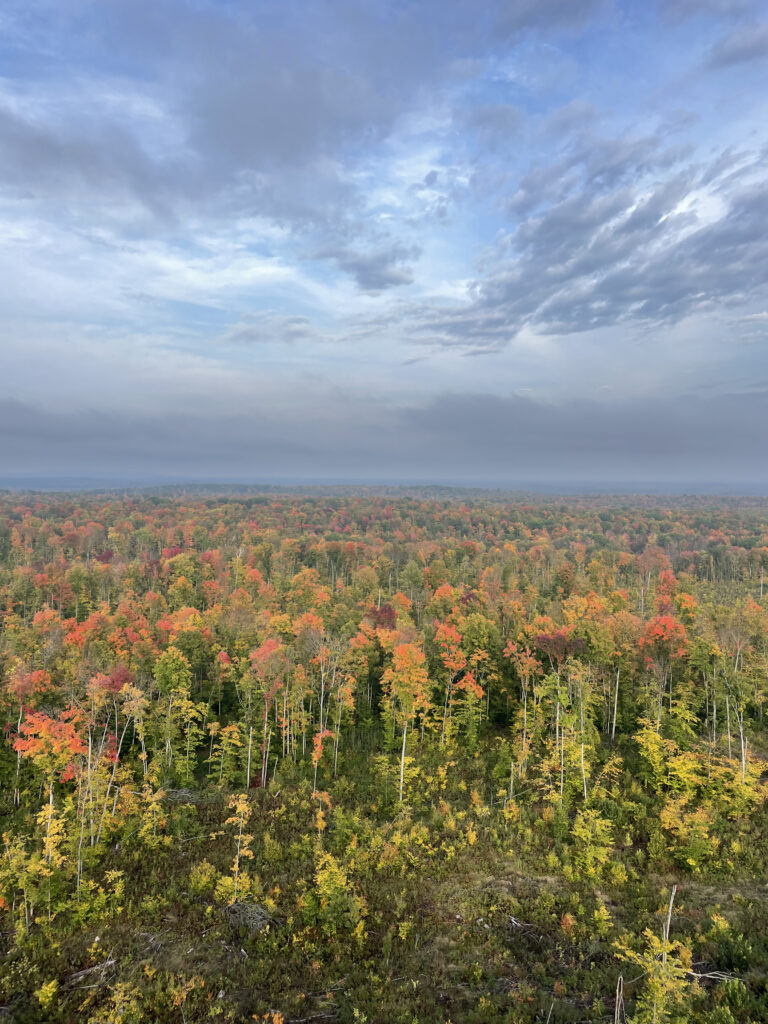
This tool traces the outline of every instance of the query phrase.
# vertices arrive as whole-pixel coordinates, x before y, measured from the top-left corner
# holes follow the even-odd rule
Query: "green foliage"
[[[613,826],[609,820],[600,816],[597,810],[590,808],[583,808],[577,813],[572,830],[575,841],[574,861],[579,869],[583,871],[587,877],[594,878],[600,876],[611,857],[613,849]]]
[[[335,936],[339,931],[353,932],[360,938],[362,934],[361,927],[365,911],[363,902],[349,882],[347,873],[339,862],[330,853],[318,852],[314,880],[315,884],[307,898],[305,913],[307,921],[318,926],[326,936]]]
[[[643,934],[644,943],[639,952],[622,943],[617,943],[617,953],[622,960],[641,969],[644,977],[642,992],[636,1002],[634,1013],[631,1018],[632,1024],[662,1024],[667,1021],[684,1021],[690,1019],[691,991],[690,973],[691,961],[690,951],[679,942],[672,942],[646,929]]]

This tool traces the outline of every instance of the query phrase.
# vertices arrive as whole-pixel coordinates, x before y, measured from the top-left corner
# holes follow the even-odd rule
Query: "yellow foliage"
[[[58,980],[54,979],[42,985],[39,989],[35,990],[34,994],[43,1009],[49,1008],[52,1004],[56,996],[58,989]]]

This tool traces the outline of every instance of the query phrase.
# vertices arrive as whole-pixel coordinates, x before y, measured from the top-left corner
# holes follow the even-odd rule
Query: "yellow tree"
[[[425,714],[429,706],[429,699],[427,694],[428,674],[425,655],[420,647],[412,643],[403,643],[394,648],[392,664],[386,669],[382,677],[386,714],[391,717],[393,728],[401,727],[402,731],[402,741],[400,767],[399,798],[402,803],[406,747],[408,731],[419,716]]]
[[[662,1024],[676,1017],[676,1013],[690,1002],[691,981],[696,979],[691,967],[691,952],[678,941],[672,942],[669,937],[674,901],[677,889],[675,884],[671,892],[666,916],[660,938],[649,929],[644,930],[645,948],[639,952],[622,943],[616,943],[619,958],[642,969],[645,976],[645,986],[635,1006],[636,1011],[631,1020],[633,1024]]]

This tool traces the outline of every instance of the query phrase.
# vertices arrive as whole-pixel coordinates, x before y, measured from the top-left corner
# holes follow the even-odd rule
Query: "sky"
[[[521,482],[656,481],[675,489],[702,482],[768,488],[768,8],[751,0],[31,0],[5,0],[0,7],[0,479],[36,477],[165,480],[433,482],[511,486]]]

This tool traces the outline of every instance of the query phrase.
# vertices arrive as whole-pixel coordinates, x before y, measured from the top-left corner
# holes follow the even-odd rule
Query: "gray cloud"
[[[550,28],[555,25],[576,26],[582,25],[602,9],[608,6],[607,0],[516,0],[516,2],[503,5],[497,16],[497,30],[509,34],[535,28]]]
[[[153,234],[190,217],[217,222],[257,216],[331,245],[368,240],[365,194],[346,172],[362,152],[388,137],[397,118],[413,104],[420,89],[442,80],[451,61],[434,40],[430,21],[417,11],[376,5],[352,11],[343,5],[314,12],[302,4],[260,5],[259,12],[202,4],[116,0],[104,6],[65,5],[51,14],[53,40],[62,47],[61,61],[78,59],[65,48],[83,32],[110,57],[114,69],[132,68],[140,59],[143,92],[159,105],[159,112],[134,111],[128,99],[104,105],[84,120],[81,103],[61,103],[55,94],[30,105],[23,94],[15,108],[1,112],[0,185],[47,204],[66,202],[66,215],[76,222],[89,221],[96,206],[115,230]],[[155,223],[126,220],[124,202],[137,203],[155,217]],[[39,24],[24,23],[18,37],[40,36]]]
[[[320,340],[321,336],[308,317],[282,314],[272,311],[266,311],[259,315],[250,315],[243,318],[226,332],[222,340],[224,344],[235,345],[294,344],[303,342]]]
[[[756,8],[756,0],[662,0],[661,9],[664,15],[672,21],[681,21],[699,15],[707,15],[726,18],[738,17]]]
[[[148,125],[131,122],[119,104],[105,110],[85,133],[80,111],[56,107],[47,123],[10,118],[4,126],[4,180],[15,185],[31,171],[31,183],[55,200],[65,187],[68,197],[89,205],[97,198],[106,204],[126,187],[157,211],[203,203],[201,213],[268,216],[282,222],[334,234],[365,234],[363,196],[344,172],[343,162],[389,136],[399,116],[413,107],[425,89],[440,89],[456,75],[455,49],[482,56],[505,33],[581,23],[601,6],[594,0],[529,0],[514,5],[492,0],[479,18],[475,4],[462,0],[436,16],[430,5],[350,4],[345,2],[314,8],[294,0],[261,4],[255,9],[162,0],[115,0],[108,5],[32,3],[15,11],[17,38],[48,50],[55,65],[77,62],[83,37],[109,55],[112,68],[130,74],[140,61],[141,86],[159,99],[178,137],[179,158],[173,160],[142,136]]]
[[[768,56],[768,23],[756,24],[747,23],[738,27],[717,43],[710,52],[707,63],[711,68],[725,68],[756,61],[764,61]]]
[[[512,201],[512,210],[529,214],[498,246],[488,274],[474,283],[471,302],[451,310],[424,306],[412,311],[412,324],[417,340],[491,351],[511,340],[525,325],[544,333],[566,334],[629,322],[649,325],[678,320],[695,312],[744,302],[768,291],[768,181],[748,185],[732,175],[722,197],[728,207],[718,219],[701,222],[694,207],[683,211],[680,205],[702,185],[726,174],[734,158],[714,160],[715,167],[682,166],[674,176],[648,189],[632,180],[655,168],[663,169],[673,165],[681,151],[663,150],[657,140],[630,141],[612,140],[595,146],[588,154],[580,150],[539,174],[532,172]]]
[[[683,395],[667,401],[539,403],[527,397],[448,392],[424,404],[395,407],[353,397],[315,393],[296,415],[275,420],[261,410],[210,418],[203,407],[194,414],[121,415],[95,410],[60,415],[12,402],[0,402],[0,437],[3,447],[2,473],[7,476],[23,473],[81,473],[84,462],[95,474],[114,475],[116,465],[126,474],[162,474],[200,479],[256,479],[318,478],[483,481],[512,484],[520,480],[654,480],[675,482],[714,479],[768,483],[768,461],[762,441],[768,406],[768,391],[764,389],[706,399]]]
[[[21,112],[0,105],[0,181],[18,196],[66,201],[90,199],[91,204],[106,205],[118,199],[129,200],[147,208],[154,216],[165,218],[170,214],[172,194],[169,184],[179,165],[159,165],[149,157],[131,131],[122,125],[97,117],[91,124],[79,125],[54,124],[40,118],[25,118]]]
[[[407,247],[399,245],[368,251],[360,251],[355,249],[333,248],[317,251],[315,258],[333,260],[336,265],[355,280],[362,291],[376,293],[395,287],[411,284],[414,278],[413,270],[404,264],[419,257],[420,251],[417,247]]]
[[[551,164],[535,167],[520,180],[519,187],[508,203],[509,212],[516,216],[530,215],[541,205],[551,207],[580,193],[591,197],[626,183],[636,181],[646,174],[669,170],[690,152],[686,147],[664,145],[662,136],[650,135],[635,137],[609,137],[597,135],[591,128],[591,115],[581,118],[578,114],[571,123],[575,133],[567,139],[561,157]]]
[[[556,136],[567,136],[573,132],[577,131],[581,132],[590,127],[597,122],[599,115],[597,108],[593,104],[577,99],[570,102],[551,113],[546,120],[546,129]]]
[[[510,104],[497,103],[499,104],[479,104],[472,107],[459,118],[459,125],[473,133],[484,148],[497,149],[509,144],[519,131],[523,117],[521,110]]]

